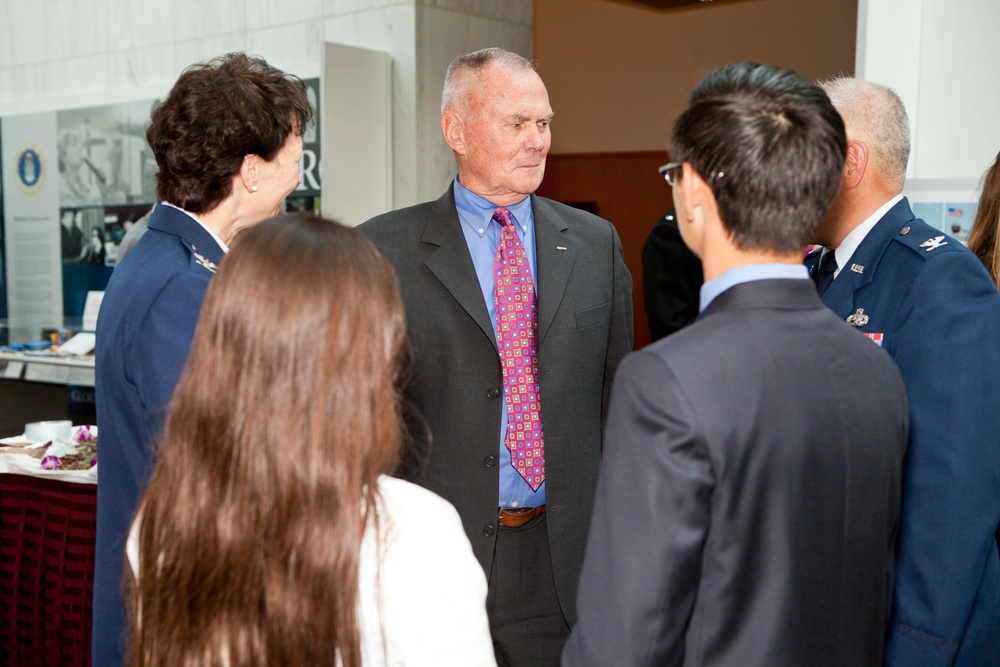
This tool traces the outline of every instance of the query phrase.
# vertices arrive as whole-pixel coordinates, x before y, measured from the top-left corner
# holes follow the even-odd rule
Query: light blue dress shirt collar
[[[767,264],[755,264],[734,268],[704,283],[700,291],[700,312],[703,312],[712,301],[723,292],[736,285],[757,280],[772,279],[809,279],[808,271],[803,264],[765,263]]]
[[[453,191],[459,218],[463,225],[473,232],[481,237],[486,233],[494,212],[498,207],[484,198],[462,186],[456,177]],[[516,204],[504,207],[510,212],[515,223],[515,228],[523,243],[525,236],[532,225],[533,219],[530,195]]]

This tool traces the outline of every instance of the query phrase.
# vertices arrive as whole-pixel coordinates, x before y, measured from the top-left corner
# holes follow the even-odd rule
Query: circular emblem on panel
[[[27,194],[33,194],[39,190],[44,182],[46,173],[44,160],[40,151],[37,147],[31,144],[23,144],[16,153],[15,162],[15,179],[19,187]]]

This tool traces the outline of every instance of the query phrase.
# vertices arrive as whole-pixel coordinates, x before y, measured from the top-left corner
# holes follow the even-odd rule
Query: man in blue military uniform
[[[962,244],[915,218],[902,192],[910,146],[908,118],[899,97],[888,88],[846,77],[823,84],[845,122],[849,144],[840,190],[815,240],[826,249],[814,251],[806,262],[828,307],[890,353],[900,368],[912,406],[909,446],[904,472],[902,508],[892,617],[885,654],[886,665],[1000,665],[1000,558],[993,535],[1000,520],[1000,413],[995,375],[1000,367],[1000,295],[980,262]],[[858,437],[864,438],[865,424],[856,424]]]

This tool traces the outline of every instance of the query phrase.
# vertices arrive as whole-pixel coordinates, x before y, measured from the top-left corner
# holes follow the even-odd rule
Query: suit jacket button
[[[495,466],[497,461],[495,456],[489,455],[484,460],[484,464],[486,468],[491,468]]]
[[[492,525],[486,525],[483,529],[483,534],[488,537],[492,537],[495,533],[495,527]]]
[[[493,387],[488,390],[486,395],[490,399],[497,399],[500,393],[497,388]]]

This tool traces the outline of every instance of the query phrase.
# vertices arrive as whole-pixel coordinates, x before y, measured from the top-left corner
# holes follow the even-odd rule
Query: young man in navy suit
[[[842,78],[823,84],[845,122],[849,148],[840,190],[814,240],[828,250],[814,252],[806,261],[811,270],[835,276],[821,298],[840,317],[887,350],[899,366],[912,406],[909,451],[904,472],[903,501],[892,622],[886,649],[886,665],[1000,665],[1000,563],[994,533],[1000,520],[1000,419],[996,375],[1000,366],[1000,296],[981,262],[959,242],[916,218],[902,192],[910,147],[909,123],[899,96],[885,87],[852,78]]]
[[[880,664],[890,604],[894,542],[898,520],[908,412],[903,383],[889,355],[826,310],[802,263],[802,253],[837,191],[847,144],[841,119],[820,87],[774,66],[747,63],[719,69],[705,76],[674,128],[670,154],[677,162],[662,168],[673,192],[681,236],[702,262],[705,281],[700,294],[701,313],[693,324],[624,359],[616,374],[602,465],[578,597],[579,620],[562,655],[565,666],[689,665],[794,667]]]

